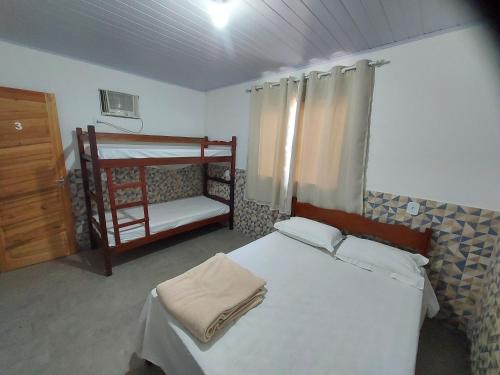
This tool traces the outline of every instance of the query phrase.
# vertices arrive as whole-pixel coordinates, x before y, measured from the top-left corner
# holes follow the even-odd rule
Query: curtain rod
[[[389,64],[391,62],[389,60],[381,59],[382,60],[372,61],[369,62],[369,66],[378,67],[382,66],[383,65]],[[353,70],[357,69],[355,65],[353,65],[342,68],[341,72],[343,73],[347,71]],[[319,78],[330,75],[332,73],[330,72],[321,72],[317,74]],[[270,86],[279,86],[281,82],[272,82],[271,81]],[[260,86],[255,86],[256,90],[260,90],[264,88],[261,84]],[[245,92],[249,93],[253,90],[249,89],[246,89]],[[305,76],[306,81],[310,76],[310,73]],[[294,80],[294,82],[298,82],[300,80]]]

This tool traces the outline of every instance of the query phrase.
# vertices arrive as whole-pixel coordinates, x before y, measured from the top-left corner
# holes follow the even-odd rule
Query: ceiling
[[[0,39],[111,67],[117,69],[203,91],[258,78],[263,72],[302,66],[314,61],[373,48],[476,21],[479,17],[461,0],[231,0],[232,11],[228,26],[223,31],[213,27],[207,9],[207,0],[0,0]]]

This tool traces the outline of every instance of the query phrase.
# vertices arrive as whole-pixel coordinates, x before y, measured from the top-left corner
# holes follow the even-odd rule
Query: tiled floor
[[[147,366],[134,354],[138,316],[148,292],[160,282],[183,272],[220,251],[227,252],[239,247],[251,240],[237,232],[218,227],[213,227],[153,244],[146,250],[140,250],[120,256],[117,260],[113,276],[108,278],[101,276],[101,259],[98,252],[85,252],[69,257],[0,275],[0,375],[47,374],[72,374],[163,374],[157,367]],[[463,335],[446,327],[439,322],[428,321],[422,330],[417,363],[417,374],[452,374],[457,375],[468,374],[466,341]]]

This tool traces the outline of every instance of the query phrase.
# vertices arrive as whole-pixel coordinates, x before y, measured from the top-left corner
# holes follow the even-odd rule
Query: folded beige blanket
[[[206,261],[183,274],[159,284],[156,289],[161,301],[168,311],[196,337],[203,342],[208,342],[218,330],[223,328],[262,302],[266,291],[264,287],[266,282],[231,260],[225,254],[219,253]]]

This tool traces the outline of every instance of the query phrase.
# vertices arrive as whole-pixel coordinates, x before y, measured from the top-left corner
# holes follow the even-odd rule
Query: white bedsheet
[[[140,320],[139,355],[161,367],[167,375],[182,374],[260,374],[322,374],[355,375],[359,374],[388,375],[413,375],[414,371],[421,319],[429,301],[423,299],[423,291],[407,285],[385,275],[367,271],[333,258],[328,254],[310,246],[275,232],[230,253],[229,257],[267,281],[268,294],[262,304],[246,314],[216,337],[211,343],[203,344],[193,338],[164,308],[153,289],[146,302]]]
[[[150,233],[152,234],[177,227],[197,221],[206,219],[228,213],[230,210],[228,205],[203,196],[194,196],[196,197],[187,198],[161,203],[148,205],[148,210],[150,221]],[[125,227],[120,229],[120,238],[122,243],[145,236],[144,226],[141,224]],[[121,223],[140,219],[144,217],[143,206],[137,206],[135,207],[118,210],[118,222]],[[115,242],[111,212],[106,212],[106,222],[108,230],[108,242],[110,246],[114,246]],[[95,215],[96,220],[99,218]]]
[[[201,157],[201,152],[200,147],[164,146],[148,146],[148,145],[132,147],[131,146],[111,145],[102,144],[97,146],[99,159],[116,159],[139,158],[159,158],[182,157]],[[231,156],[231,150],[227,147],[223,148],[205,148],[204,155],[208,157],[223,156]],[[86,152],[89,153],[89,148],[87,147]]]

